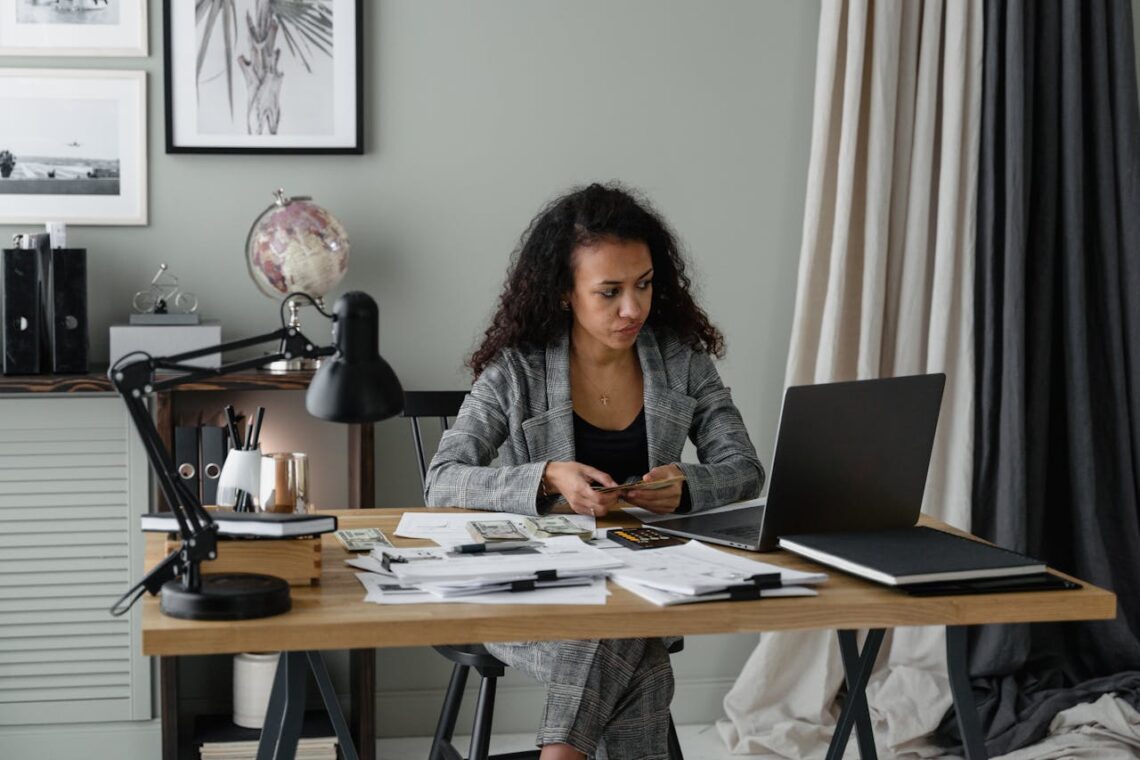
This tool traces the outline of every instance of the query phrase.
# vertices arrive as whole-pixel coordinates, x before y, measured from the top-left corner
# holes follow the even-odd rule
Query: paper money
[[[685,480],[685,475],[678,475],[659,480],[648,481],[644,480],[610,487],[594,486],[593,490],[600,493],[605,493],[618,491],[622,492],[635,489],[642,490],[658,490]]]
[[[344,529],[335,531],[335,536],[348,551],[369,551],[376,547],[392,547],[391,542],[379,528],[364,528],[362,529]]]
[[[510,520],[483,520],[479,521],[472,521],[467,524],[467,529],[474,539],[479,542],[486,542],[527,540],[527,536]]]
[[[547,538],[565,535],[575,535],[588,542],[593,536],[593,530],[587,527],[583,527],[577,524],[564,515],[547,515],[533,518],[527,517],[522,518],[523,526],[536,538]]]

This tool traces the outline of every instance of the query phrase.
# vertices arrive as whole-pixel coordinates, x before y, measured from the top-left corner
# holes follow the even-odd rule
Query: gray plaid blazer
[[[472,386],[451,429],[445,432],[427,473],[425,499],[428,506],[454,506],[534,515],[549,510],[553,502],[537,498],[540,480],[547,461],[574,461],[575,447],[569,373],[569,334],[544,348],[527,351],[507,349],[488,366]],[[644,379],[644,403],[650,468],[677,462],[686,476],[693,512],[757,496],[766,476],[740,415],[709,356],[685,345],[669,334],[657,336],[647,328],[638,337],[637,348]],[[695,443],[700,464],[679,462],[686,437]],[[490,466],[498,454],[500,466]]]

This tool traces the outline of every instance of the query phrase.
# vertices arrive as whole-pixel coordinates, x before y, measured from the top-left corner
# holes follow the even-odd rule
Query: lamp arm
[[[216,558],[216,523],[178,475],[176,466],[163,442],[145,399],[156,393],[207,378],[223,376],[244,370],[264,367],[272,362],[295,357],[316,358],[335,354],[336,348],[316,345],[295,328],[282,327],[270,333],[160,358],[148,356],[127,362],[121,359],[108,370],[109,379],[126,404],[130,418],[141,439],[148,462],[178,524],[182,542],[181,548],[169,555],[120,598],[111,608],[112,615],[124,614],[144,592],[156,594],[164,583],[179,577],[186,591],[197,592],[201,587],[200,565],[204,561]],[[272,341],[280,342],[276,353],[230,363],[216,368],[206,368],[185,364],[189,360],[212,354],[255,346]],[[181,374],[155,380],[157,369],[172,370]]]

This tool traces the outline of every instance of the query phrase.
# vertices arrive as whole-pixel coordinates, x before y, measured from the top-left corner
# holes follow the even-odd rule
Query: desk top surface
[[[495,605],[467,604],[381,605],[363,602],[365,590],[355,577],[357,570],[343,563],[350,556],[330,533],[323,537],[321,583],[313,587],[292,587],[293,609],[282,616],[246,621],[184,621],[162,615],[156,597],[142,599],[142,654],[153,656],[299,650],[417,646],[495,641],[683,635],[804,629],[860,628],[1106,619],[1116,616],[1116,595],[1086,583],[1079,590],[951,596],[918,598],[825,567],[829,576],[816,597],[774,598],[742,602],[717,602],[658,607],[612,584],[606,605]],[[398,539],[393,535],[403,509],[335,510],[342,528],[381,527],[397,546],[427,545],[431,542]],[[746,556],[790,568],[818,570],[819,565],[782,550],[763,554],[740,552]],[[162,558],[164,534],[147,534],[147,567]],[[601,527],[636,524],[621,514],[598,521]],[[922,523],[949,530],[947,525],[924,516]]]

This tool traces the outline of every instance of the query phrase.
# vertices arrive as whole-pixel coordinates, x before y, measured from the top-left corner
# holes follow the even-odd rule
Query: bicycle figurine
[[[194,313],[198,306],[198,299],[194,294],[179,290],[178,279],[171,274],[167,274],[168,265],[163,262],[154,276],[147,290],[135,292],[132,304],[137,313],[168,314],[171,307],[178,313]]]

